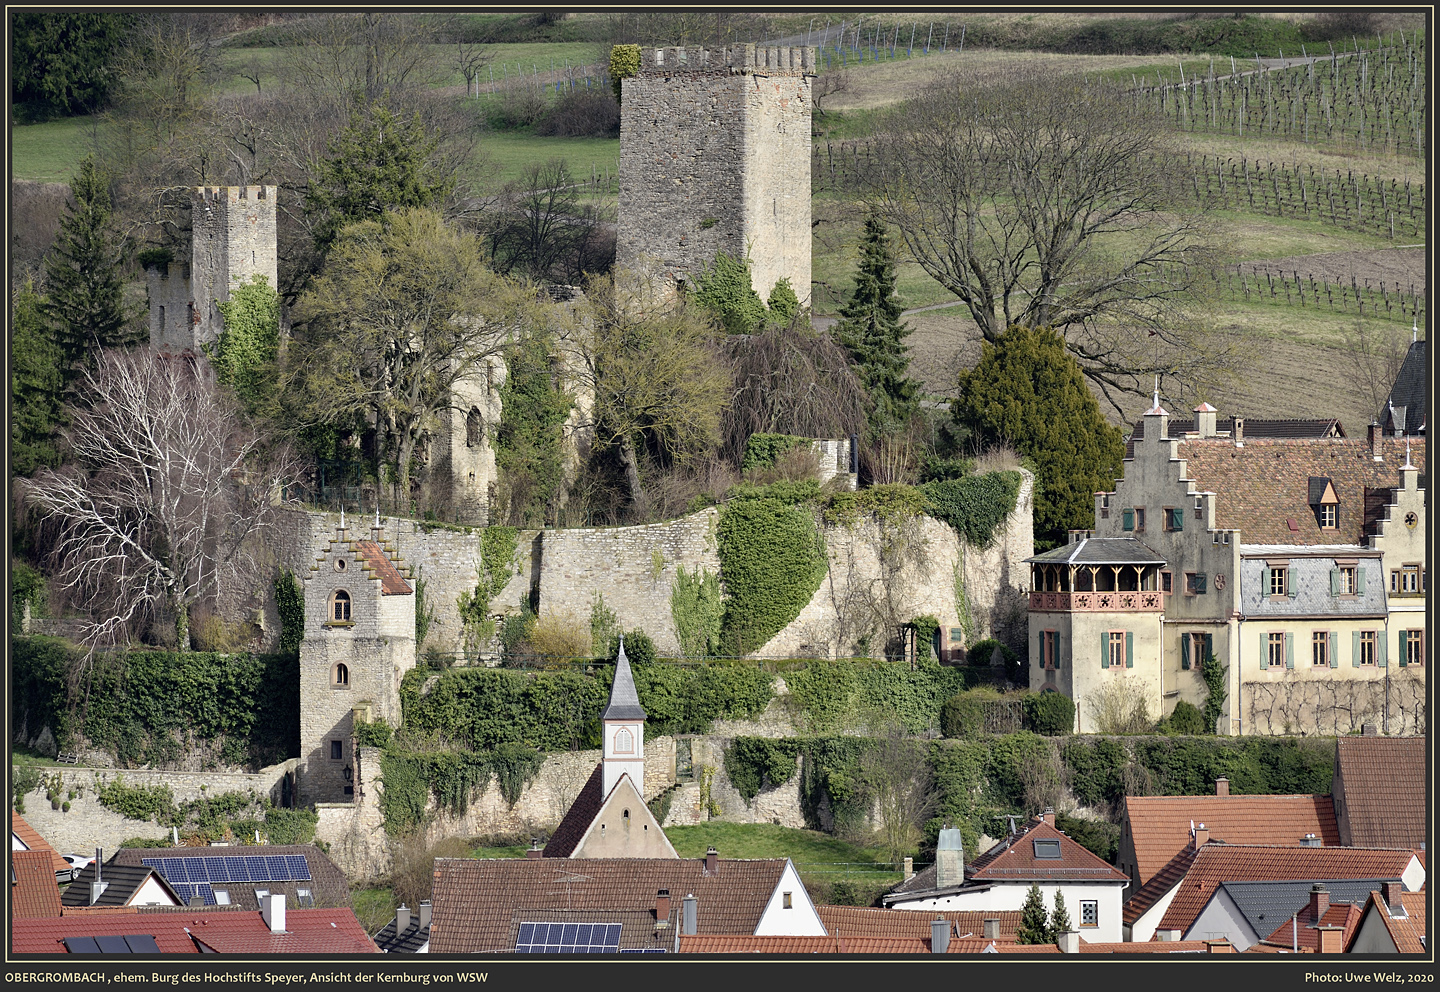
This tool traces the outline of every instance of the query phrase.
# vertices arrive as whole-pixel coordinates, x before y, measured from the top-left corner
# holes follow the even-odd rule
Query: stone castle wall
[[[815,70],[815,51],[808,48],[759,48],[741,45],[715,50],[696,48],[642,49],[640,74],[622,81],[621,149],[617,267],[630,270],[649,269],[653,260],[670,280],[689,282],[722,251],[738,258],[752,257],[752,282],[763,299],[780,277],[788,277],[803,304],[810,296],[810,81]]]
[[[232,289],[258,275],[264,275],[272,288],[278,288],[276,206],[277,186],[249,186],[245,187],[197,187],[192,194],[192,257],[190,282],[195,306],[192,348],[217,340],[223,325],[223,318],[216,303],[228,301]]]

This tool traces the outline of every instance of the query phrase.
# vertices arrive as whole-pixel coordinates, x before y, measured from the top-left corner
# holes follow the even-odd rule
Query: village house
[[[1360,920],[1346,949],[1350,954],[1424,954],[1428,951],[1426,898],[1424,893],[1379,891],[1370,892]]]
[[[1201,673],[1207,656],[1221,664],[1226,694],[1216,731],[1228,734],[1347,733],[1373,721],[1387,734],[1423,732],[1426,579],[1425,440],[1421,437],[1386,437],[1377,423],[1363,440],[1348,438],[1337,421],[1221,421],[1215,408],[1202,403],[1192,421],[1172,421],[1157,395],[1128,442],[1124,473],[1112,492],[1096,493],[1093,531],[1072,532],[1072,543],[1032,558],[1029,628],[1032,689],[1064,692],[1076,701],[1076,732],[1097,730],[1097,710],[1111,694],[1142,699],[1151,720],[1170,713],[1181,700],[1203,709],[1210,690]]]

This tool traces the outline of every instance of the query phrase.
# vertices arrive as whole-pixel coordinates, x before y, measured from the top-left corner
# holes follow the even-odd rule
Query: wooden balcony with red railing
[[[1159,612],[1164,610],[1164,594],[1157,590],[1141,590],[1137,591],[1091,591],[1083,592],[1033,591],[1029,593],[1029,610],[1051,612]]]

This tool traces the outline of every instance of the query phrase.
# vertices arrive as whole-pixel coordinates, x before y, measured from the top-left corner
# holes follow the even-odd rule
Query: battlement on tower
[[[711,50],[698,46],[641,49],[640,75],[671,76],[681,74],[795,76],[816,74],[816,49],[809,47],[763,47],[752,44],[741,44]]]

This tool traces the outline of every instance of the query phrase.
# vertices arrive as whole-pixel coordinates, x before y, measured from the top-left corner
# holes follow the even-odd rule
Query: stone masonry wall
[[[245,187],[198,187],[192,193],[192,257],[191,284],[195,305],[192,348],[217,340],[224,321],[215,303],[227,301],[231,290],[255,275],[264,275],[272,288],[278,288],[276,208],[277,186],[249,186]]]

